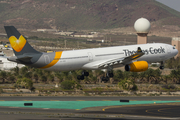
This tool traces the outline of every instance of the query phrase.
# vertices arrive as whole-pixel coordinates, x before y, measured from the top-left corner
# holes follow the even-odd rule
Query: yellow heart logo
[[[12,47],[16,52],[20,52],[22,50],[26,43],[26,39],[21,35],[18,40],[15,36],[11,36],[9,39],[10,43]]]

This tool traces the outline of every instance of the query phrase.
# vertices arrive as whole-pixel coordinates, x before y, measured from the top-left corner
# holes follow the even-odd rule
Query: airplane
[[[2,43],[5,49],[9,50],[13,50],[11,47],[4,43]]]
[[[55,52],[47,53],[40,52],[34,49],[28,42],[17,30],[14,26],[4,26],[6,32],[15,55],[7,58],[10,62],[11,61],[19,63],[29,66],[46,70],[53,71],[66,71],[77,70],[82,69],[83,70],[82,74],[77,76],[77,80],[83,80],[85,76],[87,76],[90,74],[86,70],[106,69],[107,71],[106,77],[113,77],[113,71],[112,73],[113,68],[125,66],[125,71],[138,72],[142,72],[148,70],[148,63],[161,62],[160,69],[164,69],[164,61],[173,57],[178,54],[178,50],[173,46],[168,44],[160,43],[153,43],[133,45],[119,46],[99,48],[87,49],[74,50],[64,51],[59,51]]]

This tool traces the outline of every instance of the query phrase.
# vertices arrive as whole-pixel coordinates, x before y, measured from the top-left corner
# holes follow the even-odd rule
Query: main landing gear
[[[164,61],[161,61],[161,64],[159,68],[162,70],[164,69]]]
[[[110,78],[114,76],[113,71],[113,66],[108,66],[107,70],[106,77],[109,77]]]
[[[109,81],[110,78],[114,77],[113,71],[113,67],[112,66],[108,66],[107,70],[106,71],[106,75],[102,77],[101,76],[101,81],[107,82],[108,81]]]
[[[101,79],[101,83],[103,81],[105,83],[109,81],[109,79],[113,77],[114,75],[112,71],[108,71],[105,76],[102,76]]]
[[[84,80],[85,75],[86,77],[89,76],[89,72],[85,71],[82,71],[81,75],[78,75],[77,78],[79,80]]]
[[[110,80],[108,79],[114,77],[113,71],[113,67],[112,66],[108,66],[107,71],[106,69],[106,74],[105,75],[101,77],[101,81],[102,81],[106,82]],[[82,71],[81,75],[78,75],[77,78],[79,80],[84,80],[84,78],[89,76],[89,72],[85,71]]]
[[[114,77],[113,71],[109,71],[106,73],[106,77],[112,78],[113,77]]]

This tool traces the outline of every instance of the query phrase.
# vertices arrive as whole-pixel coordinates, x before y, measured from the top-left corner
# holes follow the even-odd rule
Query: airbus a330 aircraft
[[[14,26],[4,26],[11,45],[15,54],[16,55],[8,58],[6,58],[10,61],[19,63],[34,67],[51,71],[68,71],[81,69],[86,70],[107,69],[107,77],[113,77],[112,69],[118,67],[125,66],[125,71],[140,72],[148,70],[148,63],[157,62],[161,62],[160,69],[163,69],[163,63],[164,61],[173,57],[177,55],[178,51],[175,47],[168,44],[160,43],[145,44],[137,45],[120,46],[112,47],[98,48],[90,49],[86,49],[66,51],[61,51],[49,53],[45,53],[39,52],[32,48],[25,38],[20,34]],[[90,74],[85,71],[77,78],[83,80],[84,76],[88,76]]]

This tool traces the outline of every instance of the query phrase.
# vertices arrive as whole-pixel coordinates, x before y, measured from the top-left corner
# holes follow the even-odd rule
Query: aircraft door
[[[44,56],[45,62],[45,64],[49,64],[50,62],[49,56],[47,55]]]
[[[166,46],[167,52],[168,54],[172,52],[171,51],[169,47],[170,46]]]
[[[90,62],[91,61],[93,60],[93,56],[91,52],[88,52],[88,56]]]

